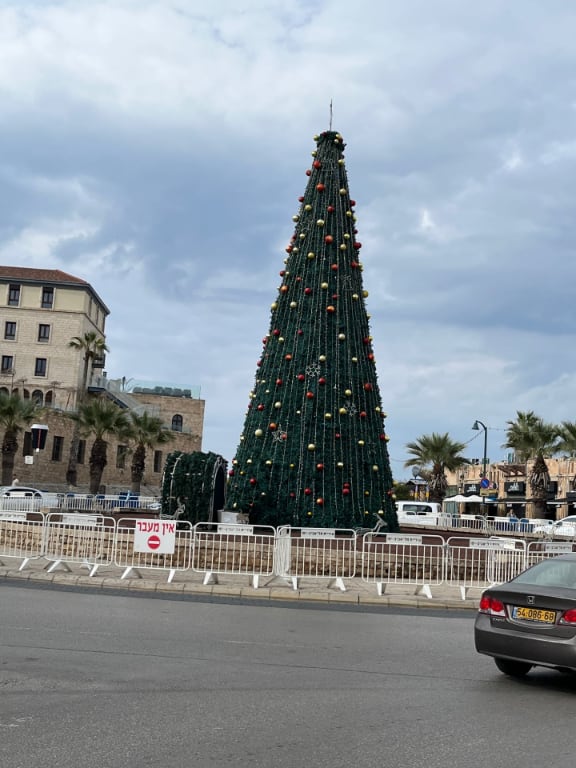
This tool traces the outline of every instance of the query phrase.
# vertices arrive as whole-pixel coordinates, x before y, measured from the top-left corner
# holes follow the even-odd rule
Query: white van
[[[399,501],[395,503],[399,524],[412,524],[420,526],[434,526],[438,524],[438,519],[442,512],[441,504],[434,502],[406,501]]]

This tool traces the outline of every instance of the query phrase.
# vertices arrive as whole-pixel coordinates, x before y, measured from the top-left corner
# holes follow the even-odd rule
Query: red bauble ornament
[[[312,490],[309,488],[305,488],[304,490],[304,494],[307,495],[307,496],[312,494]]]
[[[312,294],[312,288],[308,287],[307,286],[304,290],[304,294],[308,296]]]
[[[330,304],[327,308],[327,312],[330,313],[334,313],[335,311],[335,307],[331,305]]]
[[[326,235],[324,239],[327,244],[331,244],[333,241],[333,236],[331,235]]]
[[[303,335],[303,330],[299,329],[296,334],[300,336]]]
[[[303,374],[298,374],[297,379],[302,382],[303,381],[305,380],[305,375]]]
[[[337,271],[338,269],[338,264],[333,264],[332,263],[331,268],[333,271]]]
[[[352,261],[350,266],[354,269],[358,267],[358,263],[356,261]]]
[[[260,404],[257,406],[257,410],[262,411],[264,410],[264,405],[262,404]]]
[[[349,495],[350,493],[350,489],[346,487],[345,486],[342,490],[342,494],[345,496]]]
[[[304,196],[300,196],[298,199],[299,202],[303,202],[304,200]]]
[[[322,463],[318,463],[316,466],[316,469],[319,471],[323,471],[324,469],[324,465]]]
[[[353,244],[354,249],[359,250],[362,248],[362,244],[359,242],[354,242],[354,246]]]
[[[312,173],[310,169],[307,169],[306,171],[306,175],[309,176],[311,176],[311,172]]]
[[[286,293],[288,290],[288,286],[286,285],[282,285],[280,289],[281,294],[282,293]]]
[[[318,192],[323,192],[325,189],[325,185],[321,183],[320,183],[316,185],[316,188]]]
[[[332,297],[332,299],[337,300],[338,298],[338,294],[333,294]]]
[[[370,344],[371,341],[370,337],[364,337],[363,339],[363,343],[366,345]]]
[[[367,391],[371,391],[373,388],[372,384],[368,382],[364,384],[364,390]]]
[[[269,428],[272,432],[273,431],[277,429],[277,424],[272,422],[272,423],[269,424]]]
[[[313,399],[314,397],[314,393],[310,391],[309,390],[306,394],[307,399]]]
[[[324,499],[320,497],[316,501],[317,505],[322,506],[324,503]]]
[[[234,476],[234,469],[230,469],[228,473],[228,474],[230,477]]]
[[[330,213],[334,212],[335,208],[333,207],[335,206],[329,205],[327,209],[328,212]]]
[[[318,169],[321,167],[321,163],[319,160],[315,160],[313,163],[313,167],[317,169]]]
[[[339,433],[335,433],[334,437],[336,438],[334,439],[338,439],[340,438],[340,434]]]
[[[282,278],[284,276],[286,272],[285,270],[281,270],[279,273],[279,274]]]
[[[385,441],[386,439],[386,435],[384,434],[380,434],[379,437],[380,440]]]
[[[369,353],[367,357],[368,357],[368,360],[373,361],[374,359],[374,355],[373,353]]]
[[[295,498],[296,494],[294,492],[290,492],[289,496],[291,497],[289,498]]]
[[[256,478],[250,478],[249,483],[254,486],[257,482]]]
[[[280,331],[278,329],[274,329],[272,333],[274,336],[278,336],[280,335]]]
[[[350,484],[349,482],[345,482],[343,485],[344,488],[348,488],[348,489],[350,488]]]
[[[293,249],[292,245],[288,245],[290,246],[287,246],[285,250],[286,250],[287,253],[291,253]]]
[[[356,201],[351,199],[350,202],[350,206],[353,207],[356,205]]]
[[[322,377],[320,378],[319,378],[318,382],[320,385],[324,385],[326,383],[326,379]]]
[[[257,367],[261,367],[262,364],[262,360],[258,360],[257,363]]]
[[[276,381],[276,385],[278,386],[282,386],[283,382],[283,380],[279,378]]]
[[[291,361],[292,359],[292,355],[290,354],[286,354],[284,359],[287,361]]]
[[[361,411],[359,414],[360,418],[365,418],[367,417],[367,413],[365,411]]]

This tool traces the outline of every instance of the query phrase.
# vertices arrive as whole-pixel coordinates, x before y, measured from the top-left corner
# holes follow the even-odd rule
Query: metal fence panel
[[[340,590],[345,591],[344,580],[353,578],[356,574],[357,544],[357,535],[353,529],[331,529],[282,526],[277,533],[277,554],[275,566],[275,575],[292,580],[293,589],[297,589],[298,579],[303,577],[316,579],[326,578],[337,585]]]
[[[218,582],[218,574],[241,575],[252,577],[253,586],[257,588],[260,576],[270,576],[274,575],[275,529],[270,526],[256,526],[233,523],[211,523],[199,522],[194,527],[194,543],[192,567],[194,571],[204,573],[204,584]]]
[[[13,558],[22,560],[18,570],[23,570],[31,559],[37,559],[42,557],[44,549],[44,530],[45,516],[40,512],[24,512],[14,511],[12,512],[0,512],[0,561]]]
[[[490,585],[502,583],[514,577],[525,568],[526,556],[526,541],[504,537],[478,538],[450,537],[447,542],[445,572],[446,585],[458,587],[464,599],[469,588],[483,589]]]
[[[189,570],[191,566],[193,542],[192,525],[188,522],[179,522],[155,519],[153,520],[137,518],[122,518],[117,521],[114,554],[114,565],[125,569],[121,577],[123,579],[133,572],[141,578],[140,569],[160,571],[168,571],[168,582],[172,581],[176,572]],[[149,540],[170,537],[173,544],[171,552],[149,550],[140,552],[137,542],[141,534],[148,534]]]
[[[116,526],[113,518],[101,515],[96,515],[62,512],[47,514],[45,526],[44,557],[52,563],[47,572],[51,572],[61,565],[70,571],[69,563],[81,563],[90,568],[90,576],[94,575],[100,566],[110,566],[113,561]]]
[[[438,586],[443,582],[444,540],[441,536],[433,534],[398,534],[387,533],[381,534],[369,532],[364,535],[362,546],[362,580],[376,584],[378,594],[382,595],[385,589],[391,585],[402,586],[409,586],[431,598],[433,586]]]

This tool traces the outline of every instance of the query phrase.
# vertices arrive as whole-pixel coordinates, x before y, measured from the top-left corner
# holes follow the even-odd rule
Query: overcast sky
[[[549,421],[576,420],[575,236],[576,221],[576,5],[562,0],[433,0],[71,0],[0,0],[0,264],[61,269],[89,281],[111,310],[107,326],[108,376],[200,386],[206,405],[203,449],[233,459],[253,381],[300,195],[304,192],[316,134],[329,127],[329,103],[334,103],[333,128],[344,136],[350,191],[355,200],[372,332],[395,479],[405,478],[406,443],[435,430],[467,443],[469,457],[482,456],[483,436],[470,430],[475,418],[487,424],[489,459],[503,458],[506,420],[529,408]]]

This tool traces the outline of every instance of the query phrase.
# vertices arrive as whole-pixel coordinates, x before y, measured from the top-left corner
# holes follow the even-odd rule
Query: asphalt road
[[[433,613],[425,610],[320,608],[299,603],[278,605],[97,593],[39,588],[27,583],[5,582],[0,585],[0,767],[5,768],[175,768],[237,766],[276,768],[420,768],[537,767],[573,768],[572,732],[576,708],[576,681],[553,672],[535,671],[522,683],[500,675],[490,659],[478,656],[473,649],[471,612]]]

